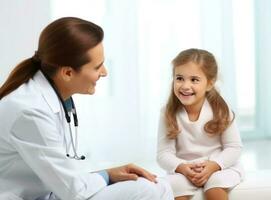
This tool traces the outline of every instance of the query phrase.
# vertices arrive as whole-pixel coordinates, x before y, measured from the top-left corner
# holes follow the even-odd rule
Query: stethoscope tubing
[[[69,146],[67,143],[67,141],[65,135],[65,130],[64,133],[64,137],[66,148],[66,156],[72,159],[80,160],[84,160],[85,158],[85,156],[78,156],[77,152],[78,142],[78,120],[76,108],[72,97],[70,97],[72,108],[71,112],[68,112],[68,111],[63,100],[58,91],[54,83],[50,77],[45,73],[41,70],[41,71],[53,89],[61,103],[62,106],[65,114],[65,117],[69,127],[69,131],[71,143],[73,151],[74,156],[69,155],[70,144]],[[71,124],[71,114],[73,117],[74,124],[75,130],[75,141],[73,138]]]

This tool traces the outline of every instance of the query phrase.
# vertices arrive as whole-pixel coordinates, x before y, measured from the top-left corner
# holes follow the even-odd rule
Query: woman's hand
[[[144,169],[137,166],[133,164],[127,164],[129,165],[119,166],[121,167],[112,168],[105,170],[108,172],[109,176],[110,182],[114,183],[122,181],[133,180],[137,180],[139,176],[140,177],[143,177],[147,179],[152,182],[155,182],[156,184],[156,175],[153,174]]]
[[[216,162],[212,161],[205,161],[205,162],[197,164],[196,163],[194,167],[198,168],[202,168],[201,172],[197,173],[196,174],[191,180],[191,181],[194,185],[198,187],[202,187],[207,181],[211,175],[215,172],[220,170],[221,169],[219,165]]]

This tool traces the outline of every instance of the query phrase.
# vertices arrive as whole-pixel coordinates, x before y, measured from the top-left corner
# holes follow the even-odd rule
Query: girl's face
[[[187,110],[190,108],[194,109],[197,108],[201,108],[202,105],[205,99],[205,93],[211,89],[213,85],[211,81],[208,81],[206,76],[199,65],[194,63],[195,62],[188,62],[188,63],[178,66],[175,67],[174,76],[174,93],[179,100],[184,106]]]
[[[83,65],[80,71],[75,73],[75,74],[72,81],[73,83],[74,93],[87,94],[93,94],[95,91],[96,82],[98,81],[100,77],[103,77],[107,75],[107,72],[104,65],[104,54],[102,42],[96,46],[88,51],[88,54],[92,61]]]

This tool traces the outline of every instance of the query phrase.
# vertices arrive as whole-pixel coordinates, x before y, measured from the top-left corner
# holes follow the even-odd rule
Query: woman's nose
[[[107,71],[104,65],[101,67],[101,71],[100,76],[104,77],[107,76]]]

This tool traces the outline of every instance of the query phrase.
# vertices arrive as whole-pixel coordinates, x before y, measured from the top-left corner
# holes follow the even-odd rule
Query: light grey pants
[[[0,196],[0,200],[24,200],[14,194],[9,192],[4,192],[6,193],[1,193]]]
[[[108,199],[113,200],[172,200],[174,199],[172,190],[168,182],[167,182],[163,179],[159,178],[157,179],[158,183],[153,183],[143,178],[140,178],[136,181],[127,181],[116,183],[107,187],[106,187],[89,199],[90,200],[104,200]]]
[[[106,199],[115,200],[172,200],[174,199],[172,190],[168,182],[161,178],[157,179],[158,183],[153,183],[143,178],[138,178],[138,181],[126,181],[120,182],[107,186],[87,200],[108,200]],[[10,193],[0,195],[0,200],[23,200],[12,193]],[[59,200],[53,193],[38,198],[35,200]]]

